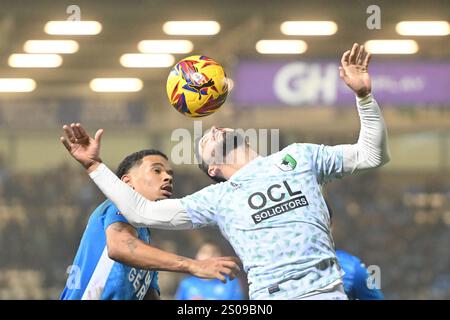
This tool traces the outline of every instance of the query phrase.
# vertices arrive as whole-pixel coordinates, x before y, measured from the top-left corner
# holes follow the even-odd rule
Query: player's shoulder
[[[120,219],[116,222],[123,222],[128,223],[127,219],[122,215],[120,211],[114,203],[108,199],[107,199],[96,208],[91,216],[91,219],[100,219],[101,221],[108,220],[112,220],[110,219],[116,220],[116,216],[120,216]]]
[[[292,160],[301,161],[301,163],[309,163],[316,156],[314,156],[317,152],[323,145],[319,145],[310,143],[293,143],[283,148],[278,152],[272,155],[276,159],[280,158],[284,160],[287,156],[287,160]]]
[[[97,207],[103,214],[111,213],[115,213],[114,214],[121,212],[120,211],[117,207],[111,200],[107,199],[104,202]]]
[[[108,199],[107,199],[96,207],[92,212],[91,215],[92,218],[103,216],[109,210],[114,210],[115,205]]]
[[[201,189],[194,193],[195,194],[210,194],[217,195],[229,185],[229,182],[227,181],[223,181],[225,182],[220,182],[211,184]]]
[[[308,153],[313,153],[317,150],[325,146],[320,144],[306,143],[292,143],[281,150],[280,152],[291,152],[307,154]]]

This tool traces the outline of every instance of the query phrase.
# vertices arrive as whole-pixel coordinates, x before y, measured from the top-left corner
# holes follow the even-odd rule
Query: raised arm
[[[100,147],[103,130],[101,129],[97,131],[94,138],[90,137],[84,129],[79,123],[73,123],[69,126],[65,124],[63,128],[66,137],[59,138],[73,158],[80,162],[103,193],[120,209],[122,213],[131,224],[138,227],[149,227],[161,229],[191,229],[193,225],[188,214],[178,199],[169,199],[158,201],[151,201],[147,199],[134,190],[121,180],[110,170],[103,164],[100,158]]]
[[[360,118],[361,126],[358,142],[352,145],[343,145],[343,165],[344,173],[349,174],[363,170],[375,168],[382,166],[390,160],[387,131],[380,109],[371,92],[371,80],[368,71],[368,66],[370,61],[371,55],[365,51],[363,46],[355,43],[351,50],[345,52],[342,57],[339,69],[341,78],[350,88],[356,95],[358,113]]]

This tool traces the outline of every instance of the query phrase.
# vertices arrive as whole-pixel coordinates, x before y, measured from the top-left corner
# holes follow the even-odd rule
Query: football
[[[227,98],[228,90],[228,80],[222,66],[212,59],[201,55],[195,55],[183,59],[176,64],[172,69],[168,77],[166,88],[169,100],[172,106],[178,111],[184,115],[191,117],[202,117],[207,116],[217,111],[223,104]]]

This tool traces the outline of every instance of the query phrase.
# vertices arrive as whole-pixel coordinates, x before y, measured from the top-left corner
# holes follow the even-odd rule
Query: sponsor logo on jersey
[[[282,159],[280,163],[277,164],[277,166],[280,170],[285,171],[290,171],[294,170],[297,164],[297,162],[291,155],[287,154],[282,158]]]
[[[235,189],[236,190],[240,188],[242,186],[239,184],[234,182],[230,182],[230,183],[234,190]]]
[[[257,224],[272,217],[277,216],[298,208],[309,205],[305,195],[303,195],[301,190],[293,191],[287,181],[283,181],[283,185],[275,184],[269,186],[266,192],[256,192],[249,196],[248,203],[251,209],[260,210],[251,216],[255,224]],[[268,208],[265,207],[268,201],[269,200],[278,203]],[[286,196],[286,192],[280,192],[280,189],[285,190],[290,197],[294,197],[284,201]],[[274,190],[279,190],[275,195]]]
[[[145,296],[150,286],[152,277],[152,273],[146,270],[141,270],[134,268],[132,268],[129,273],[128,275],[128,279],[133,286],[136,297],[140,300],[142,300]]]

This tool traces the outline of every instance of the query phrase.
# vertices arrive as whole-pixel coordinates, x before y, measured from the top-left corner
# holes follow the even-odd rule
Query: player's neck
[[[252,149],[248,147],[241,147],[243,148],[238,148],[231,152],[227,158],[232,161],[227,161],[226,165],[222,167],[222,175],[228,180],[232,175],[238,171],[253,160],[259,156],[257,152]]]

